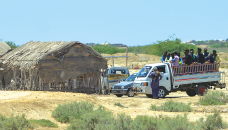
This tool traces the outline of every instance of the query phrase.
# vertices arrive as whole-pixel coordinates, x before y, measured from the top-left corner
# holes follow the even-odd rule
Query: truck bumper
[[[213,87],[217,88],[225,88],[226,87],[226,83],[221,83],[216,86]]]
[[[126,95],[127,93],[127,89],[122,90],[124,89],[112,89],[111,92],[113,94],[121,94]]]

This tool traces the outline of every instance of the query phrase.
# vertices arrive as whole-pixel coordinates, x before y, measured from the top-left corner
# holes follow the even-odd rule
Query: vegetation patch
[[[129,108],[125,106],[120,103],[116,103],[113,105],[125,108]]]
[[[29,120],[30,123],[44,127],[52,127],[56,128],[59,126],[53,122],[49,120],[43,119],[40,120]]]
[[[228,128],[228,124],[224,122],[223,121],[221,116],[219,112],[218,112],[215,108],[214,113],[215,114],[207,116],[206,120],[204,122],[204,118],[200,118],[198,122],[197,120],[197,126],[195,126],[199,129],[202,128],[200,129],[208,130],[212,130],[223,129]]]
[[[170,100],[168,101],[163,104],[160,105],[162,106],[157,106],[153,104],[150,105],[152,106],[148,109],[152,110],[159,111],[176,112],[189,112],[193,111],[192,107],[189,105],[192,103],[186,104],[179,102],[175,102],[172,100]]]
[[[68,122],[70,122],[70,119],[75,119],[80,118],[82,114],[87,113],[93,112],[94,106],[94,104],[86,102],[72,102],[74,103],[70,103],[59,105],[52,113],[52,117],[53,117],[58,121],[63,123]]]
[[[4,116],[0,115],[0,129],[3,130],[21,130],[34,129],[34,126],[25,118],[25,114],[21,115],[23,116],[13,116],[12,114],[12,116],[8,118]]]
[[[224,104],[228,103],[228,95],[223,92],[215,91],[209,91],[208,93],[201,97],[200,98],[200,102],[199,100],[198,104],[203,105],[226,105]]]
[[[152,129],[159,130],[167,129],[172,130],[193,130],[191,129],[198,130],[217,129],[221,129],[228,128],[228,124],[224,123],[218,111],[215,111],[214,115],[206,116],[208,117],[204,120],[203,118],[195,122],[190,122],[187,117],[187,114],[182,115],[178,115],[174,117],[170,117],[161,115],[157,116],[152,116],[142,115],[138,116],[134,119],[133,120],[130,116],[123,113],[121,114],[117,114],[117,116],[114,116],[112,112],[108,111],[103,107],[99,105],[99,108],[85,111],[80,111],[80,116],[71,116],[70,120],[70,126],[67,127],[67,130],[99,130],[97,129],[120,130],[154,130]],[[81,104],[84,103],[88,105],[92,105],[90,103],[84,102],[80,102]],[[77,105],[79,104],[77,103],[73,103]],[[171,103],[169,104],[173,104],[175,103]],[[174,101],[169,101],[172,102]],[[69,104],[64,104],[67,105]],[[78,110],[77,113],[78,115]]]

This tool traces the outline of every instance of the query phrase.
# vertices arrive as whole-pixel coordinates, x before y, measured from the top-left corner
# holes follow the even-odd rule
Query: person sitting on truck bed
[[[190,51],[192,58],[192,62],[197,62],[197,58],[195,54],[194,53],[194,49],[190,49]]]
[[[171,53],[168,53],[166,59],[165,57],[165,62],[170,62],[172,59],[171,55],[169,54]]]
[[[202,53],[201,52],[202,49],[200,48],[198,48],[198,50],[197,63],[200,63],[201,64],[205,63],[205,59]]]
[[[180,58],[180,53],[178,52],[177,54],[179,58],[179,65],[182,65],[183,63],[183,61],[181,57]]]
[[[215,59],[214,60],[213,54],[211,54],[206,58],[206,62],[207,61],[210,63],[214,63]]]
[[[157,67],[154,67],[153,70],[154,71],[150,73],[149,77],[152,78],[151,86],[152,90],[152,94],[154,99],[159,99],[159,94],[158,96],[159,92],[159,82],[162,78],[162,76],[158,70],[157,72]]]
[[[213,54],[211,54],[204,60],[206,60],[208,64],[208,61],[210,63],[214,63],[215,60],[214,59]],[[213,65],[208,65],[209,69],[208,71],[210,72],[214,71],[212,70],[215,69]]]
[[[167,51],[165,51],[164,54],[161,59],[161,62],[164,62],[167,56]]]
[[[192,64],[192,56],[189,52],[189,49],[185,49],[185,55],[184,60],[185,58],[185,64],[190,65]]]

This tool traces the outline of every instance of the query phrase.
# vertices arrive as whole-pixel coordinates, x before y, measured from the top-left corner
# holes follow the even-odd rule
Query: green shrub
[[[127,49],[123,49],[109,45],[103,45],[97,44],[91,47],[93,48],[93,49],[99,53],[110,54],[120,53],[124,53],[126,50]]]
[[[219,129],[223,129],[228,128],[228,124],[224,122],[223,121],[221,116],[219,112],[218,112],[215,108],[214,113],[213,115],[208,115],[206,119],[206,121],[204,121],[204,118],[200,118],[200,119],[197,123],[197,127],[201,129],[210,130]]]
[[[95,128],[98,129],[111,129],[113,126],[114,128],[113,124],[114,118],[111,112],[110,111],[106,111],[101,105],[99,108],[91,112],[85,113],[80,118],[76,118],[72,120],[70,126],[66,129],[69,130],[91,130]]]
[[[120,103],[116,103],[113,105],[125,108],[129,108],[125,106]]]
[[[226,105],[224,104],[228,103],[228,97],[224,92],[214,91],[210,91],[202,97],[200,99],[199,104],[204,105]]]
[[[163,104],[160,105],[162,106],[157,106],[153,104],[150,105],[152,106],[148,109],[152,110],[159,111],[176,112],[189,112],[193,111],[193,110],[190,105],[190,104],[191,103],[187,104],[176,102],[172,101],[174,100],[169,100],[171,101],[168,101]]]
[[[30,123],[42,126],[43,127],[52,127],[56,128],[59,126],[53,122],[49,120],[43,119],[39,120],[29,120]]]
[[[23,116],[14,116],[12,115],[11,117],[7,118],[4,116],[0,116],[0,129],[3,130],[23,130],[32,129],[35,127],[25,118],[25,114],[21,115]]]
[[[135,130],[150,130],[157,129],[163,124],[161,124],[162,122],[159,118],[155,117],[148,116],[142,115],[138,116],[133,120],[133,121],[131,125],[132,129]]]
[[[81,115],[85,113],[92,112],[94,107],[94,105],[90,103],[86,102],[75,102],[71,103],[60,105],[52,112],[52,117],[53,117],[58,121],[63,123],[68,122],[69,122],[71,118],[74,119],[80,118]]]

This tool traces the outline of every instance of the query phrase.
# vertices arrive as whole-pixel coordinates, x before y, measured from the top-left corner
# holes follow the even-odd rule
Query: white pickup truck
[[[214,88],[225,88],[226,84],[225,83],[221,83],[220,80],[221,80],[223,76],[225,82],[225,77],[224,72],[219,72],[217,67],[216,64],[201,64],[193,65],[177,66],[173,66],[169,63],[158,63],[154,64],[149,64],[144,66],[140,71],[134,81],[133,86],[130,90],[136,93],[134,94],[146,94],[148,98],[149,97],[152,97],[152,90],[150,85],[152,80],[149,76],[155,66],[160,71],[162,75],[162,79],[159,83],[159,97],[164,97],[170,93],[171,92],[182,91],[186,91],[186,92],[189,96],[202,95],[208,90],[206,89],[211,89],[212,87],[210,86],[214,86]]]

